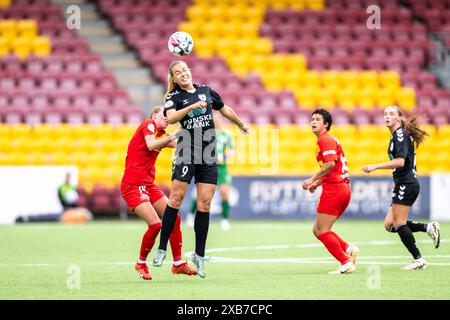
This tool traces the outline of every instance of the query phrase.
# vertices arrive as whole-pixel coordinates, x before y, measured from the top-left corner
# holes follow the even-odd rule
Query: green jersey
[[[231,135],[227,132],[223,130],[216,130],[216,151],[218,159],[218,164],[226,164],[226,153],[229,149],[233,149],[233,145]]]

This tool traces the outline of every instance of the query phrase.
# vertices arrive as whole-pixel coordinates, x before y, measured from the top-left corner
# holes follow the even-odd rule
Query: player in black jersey
[[[392,204],[388,211],[385,221],[385,228],[389,231],[398,233],[402,242],[415,259],[412,263],[402,269],[409,270],[422,269],[426,268],[426,262],[421,255],[417,247],[413,232],[420,231],[427,232],[434,242],[435,248],[439,247],[440,235],[439,224],[435,222],[424,224],[406,220],[411,207],[419,195],[420,187],[417,177],[416,170],[416,160],[415,149],[422,143],[428,134],[423,130],[419,128],[417,115],[404,120],[402,111],[396,106],[390,106],[384,110],[384,118],[386,126],[388,127],[392,134],[389,144],[388,153],[390,161],[376,164],[368,165],[362,168],[364,172],[369,173],[378,169],[393,169],[394,190],[393,191]]]
[[[191,257],[197,268],[198,276],[205,278],[204,264],[205,260],[205,248],[209,225],[209,217],[210,205],[216,188],[218,173],[215,137],[215,127],[212,115],[212,110],[217,110],[225,117],[238,126],[243,133],[248,134],[249,130],[236,114],[231,107],[225,105],[218,93],[206,85],[193,84],[190,70],[184,61],[174,61],[169,65],[168,88],[165,99],[164,112],[170,123],[180,122],[182,128],[177,134],[178,139],[176,153],[173,160],[172,182],[169,200],[162,223],[159,248],[156,256],[153,261],[154,266],[161,266],[165,258],[167,243],[173,228],[178,212],[188,188],[190,181],[195,178],[197,193],[197,211],[195,216],[194,227],[196,240],[195,251]]]

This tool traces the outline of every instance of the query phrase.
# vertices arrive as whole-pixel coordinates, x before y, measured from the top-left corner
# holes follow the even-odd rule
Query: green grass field
[[[343,238],[358,245],[361,251],[355,274],[334,276],[326,274],[338,265],[311,233],[312,221],[299,222],[289,221],[233,222],[231,231],[225,232],[221,231],[217,222],[211,223],[207,247],[212,261],[206,265],[207,276],[204,280],[198,277],[175,276],[170,273],[171,253],[161,269],[152,269],[153,281],[142,281],[133,269],[145,225],[142,221],[114,222],[92,222],[86,225],[32,224],[9,226],[0,226],[0,299],[170,299],[174,300],[227,299],[272,299],[450,299],[450,256],[449,239],[445,237],[450,224],[441,224],[442,244],[436,251],[426,233],[415,234],[422,253],[429,263],[428,269],[416,271],[400,270],[412,259],[395,234],[384,232],[382,221],[340,221],[334,228]],[[193,250],[194,232],[184,227],[184,252]],[[149,257],[154,255],[155,247]]]

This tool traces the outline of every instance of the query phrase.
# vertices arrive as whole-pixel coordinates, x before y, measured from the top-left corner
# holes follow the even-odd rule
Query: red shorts
[[[128,206],[132,211],[140,204],[145,202],[149,202],[153,204],[165,196],[165,195],[157,185],[155,184],[139,186],[125,183],[122,182],[121,187],[121,194]]]
[[[317,212],[331,215],[335,216],[340,217],[349,205],[351,197],[351,191],[350,186],[347,182],[329,184],[324,182],[322,185],[322,193],[320,197],[319,202],[317,206]]]

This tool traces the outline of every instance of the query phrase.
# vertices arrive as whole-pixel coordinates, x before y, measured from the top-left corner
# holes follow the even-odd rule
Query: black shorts
[[[416,183],[400,184],[396,184],[394,187],[392,198],[392,203],[395,204],[399,204],[407,206],[412,206],[416,200],[419,194],[420,190],[420,186],[418,182],[414,182]]]
[[[218,169],[217,164],[212,165],[200,164],[173,164],[172,171],[172,180],[177,180],[185,182],[190,183],[193,177],[195,178],[195,182],[205,183],[217,185],[218,175]]]

